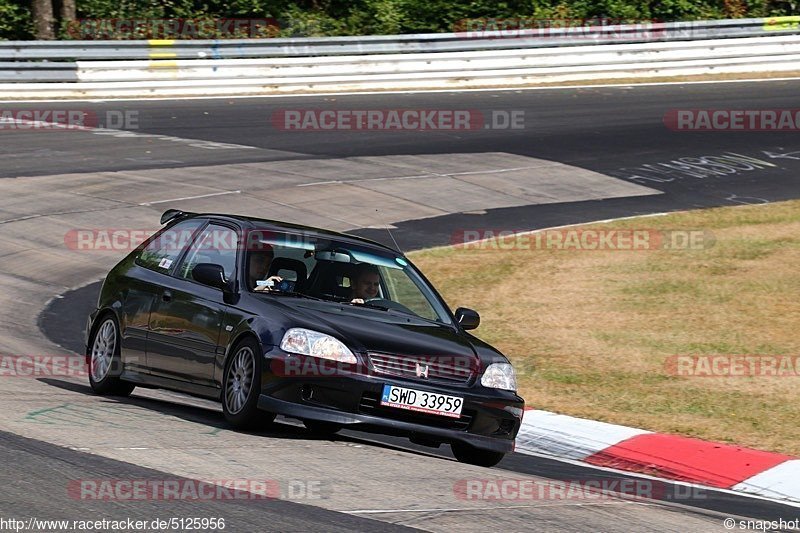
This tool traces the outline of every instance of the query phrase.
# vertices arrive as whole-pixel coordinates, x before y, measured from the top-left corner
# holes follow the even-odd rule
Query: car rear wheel
[[[253,338],[247,338],[239,343],[234,349],[226,364],[224,375],[222,397],[223,412],[226,419],[231,425],[238,429],[257,429],[266,425],[273,421],[276,415],[258,409],[258,398],[261,387],[261,378],[262,358],[259,344]]]
[[[128,396],[136,388],[134,384],[118,379],[121,372],[120,338],[118,325],[113,316],[109,315],[103,319],[95,329],[89,344],[90,348],[89,357],[89,379],[92,389],[97,393],[103,395]]]
[[[340,431],[343,427],[342,425],[330,422],[314,420],[303,420],[303,423],[308,430],[315,434],[322,436],[331,436]]]
[[[451,446],[452,453],[459,462],[486,467],[492,467],[499,463],[503,458],[505,454],[502,452],[496,452],[480,449],[465,443],[459,442],[453,442]]]

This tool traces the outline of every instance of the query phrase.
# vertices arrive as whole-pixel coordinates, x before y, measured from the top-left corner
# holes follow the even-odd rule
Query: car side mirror
[[[469,330],[477,328],[480,323],[480,317],[477,312],[468,308],[460,307],[455,310],[455,317],[460,326],[465,330]]]
[[[194,280],[202,284],[219,289],[224,290],[228,287],[228,283],[225,278],[223,267],[219,265],[210,263],[198,263],[192,270],[192,276]]]

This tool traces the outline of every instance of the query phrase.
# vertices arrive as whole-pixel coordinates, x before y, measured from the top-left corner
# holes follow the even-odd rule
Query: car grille
[[[449,358],[445,356],[437,357],[414,356],[380,353],[369,353],[368,356],[374,372],[380,374],[398,376],[416,380],[454,384],[466,384],[470,382],[476,373],[476,363],[474,359],[462,357],[453,357]],[[421,371],[427,366],[427,377],[418,375],[418,364]]]
[[[460,418],[456,419],[447,417],[387,407],[380,404],[380,394],[372,392],[365,392],[362,396],[359,406],[359,412],[370,415],[402,421],[430,426],[461,431],[466,431],[469,427],[476,413],[471,410],[463,410]]]

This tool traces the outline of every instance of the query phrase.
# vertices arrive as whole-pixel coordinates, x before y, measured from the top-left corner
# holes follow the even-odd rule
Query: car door
[[[126,367],[137,372],[148,373],[146,350],[150,316],[156,301],[161,295],[164,283],[168,282],[180,256],[184,250],[192,241],[195,235],[207,221],[203,219],[189,219],[170,226],[155,234],[136,256],[127,269],[120,274],[121,279],[114,281],[125,289],[120,312],[121,340],[121,351]]]
[[[204,228],[182,257],[171,278],[164,283],[162,292],[156,301],[150,318],[147,348],[148,367],[153,374],[176,380],[209,386],[214,384],[215,361],[219,346],[220,331],[224,320],[227,307],[221,290],[201,284],[193,279],[191,273],[194,266],[200,263],[212,263],[222,265],[227,280],[235,277],[238,245],[238,231],[232,227],[214,222]]]

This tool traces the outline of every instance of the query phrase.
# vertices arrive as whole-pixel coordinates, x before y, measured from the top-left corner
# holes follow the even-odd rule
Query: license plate
[[[382,394],[381,405],[402,409],[427,413],[456,418],[460,417],[464,399],[458,397],[388,385],[384,385]]]

